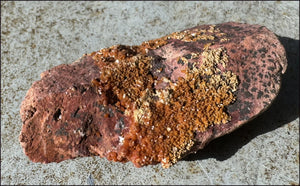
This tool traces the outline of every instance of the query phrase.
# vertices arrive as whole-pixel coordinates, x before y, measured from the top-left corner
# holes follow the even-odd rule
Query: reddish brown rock
[[[112,160],[121,162],[132,161],[137,167],[161,162],[164,167],[168,167],[183,157],[202,148],[211,140],[231,132],[267,109],[277,95],[280,87],[281,75],[285,72],[287,65],[284,49],[275,35],[264,26],[235,23],[224,23],[216,25],[204,25],[171,34],[159,39],[145,42],[140,46],[133,47],[118,45],[84,56],[80,60],[69,65],[60,65],[41,74],[41,80],[33,84],[22,103],[20,111],[23,125],[20,137],[20,141],[25,153],[32,161],[45,163],[61,161],[82,156],[98,155]],[[207,114],[195,119],[195,124],[188,124],[183,117],[173,116],[176,108],[185,107],[180,100],[188,99],[183,97],[175,101],[176,91],[180,92],[177,83],[182,88],[192,86],[186,82],[197,75],[199,83],[188,90],[185,95],[194,95],[201,90],[200,84],[216,93],[221,100],[207,102],[211,95],[203,93],[207,98],[202,101],[200,105],[193,105],[193,100],[188,100],[186,105],[190,110],[184,111],[176,110],[177,114],[182,114],[190,121],[192,110],[196,108],[206,109],[211,108],[212,114]],[[130,69],[130,63],[140,65],[135,77],[127,78],[122,70]],[[191,135],[181,135],[182,130],[190,125],[194,127],[185,131]],[[174,127],[174,120],[184,127],[180,129]],[[169,145],[164,145],[159,142],[160,133],[162,138],[162,143],[169,140]],[[160,97],[168,90],[168,99]],[[136,119],[141,116],[149,118],[144,120]],[[166,119],[158,113],[165,113]],[[138,101],[138,96],[146,99]],[[118,77],[121,83],[115,83]],[[155,132],[150,131],[156,126]],[[146,122],[152,124],[147,127]],[[179,142],[171,139],[175,137]],[[158,142],[151,142],[157,138]],[[227,104],[221,102],[227,100]],[[214,113],[219,116],[213,117]],[[222,93],[221,88],[226,91]],[[159,119],[159,122],[153,121]]]
[[[28,92],[21,106],[21,117],[23,122],[23,126],[20,137],[20,141],[25,153],[32,161],[45,163],[54,162],[59,162],[64,160],[81,156],[100,155],[104,154],[118,144],[119,136],[119,131],[123,128],[115,128],[112,123],[117,124],[122,127],[126,121],[118,111],[109,106],[105,107],[98,103],[99,96],[95,90],[91,85],[91,79],[99,77],[99,70],[90,57],[84,56],[79,60],[70,65],[60,65],[41,74],[42,79],[34,83]],[[97,153],[92,151],[93,146],[100,148]],[[113,117],[105,117],[106,113]]]

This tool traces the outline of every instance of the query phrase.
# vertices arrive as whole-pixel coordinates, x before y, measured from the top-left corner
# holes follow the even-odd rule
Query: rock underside
[[[68,65],[63,64],[53,68],[41,74],[41,79],[33,84],[22,103],[20,112],[23,124],[19,140],[26,155],[34,162],[50,163],[78,157],[98,155],[114,161],[124,162],[131,161],[138,167],[153,164],[161,163],[165,169],[185,156],[202,148],[210,141],[232,131],[261,113],[268,108],[280,90],[281,75],[286,71],[287,63],[284,49],[276,36],[264,26],[228,22],[216,25],[203,25],[170,34],[161,38],[144,42],[138,46],[117,45],[85,55],[77,61]]]

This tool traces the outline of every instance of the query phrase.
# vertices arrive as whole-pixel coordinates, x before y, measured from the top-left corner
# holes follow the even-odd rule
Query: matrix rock
[[[232,131],[261,113],[269,107],[280,90],[281,75],[286,71],[287,63],[284,49],[275,35],[265,27],[258,25],[253,25],[230,22],[216,25],[203,25],[170,34],[161,38],[144,42],[138,46],[115,45],[86,55],[77,61],[69,65],[61,65],[42,73],[41,79],[33,84],[22,103],[20,111],[23,125],[20,137],[20,141],[25,153],[32,161],[45,163],[61,161],[82,156],[98,155],[114,161],[124,162],[131,161],[137,167],[160,163],[165,169],[187,155],[203,148],[210,141]]]

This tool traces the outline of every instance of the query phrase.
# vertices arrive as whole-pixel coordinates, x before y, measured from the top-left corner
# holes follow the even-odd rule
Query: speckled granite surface
[[[1,184],[299,184],[299,7],[299,2],[221,2],[214,2],[1,2]],[[70,63],[87,53],[116,44],[139,44],[143,41],[160,37],[172,32],[202,24],[214,24],[229,21],[235,21],[263,25],[279,35],[287,51],[289,66],[283,81],[281,92],[273,104],[265,113],[231,134],[222,137],[213,141],[204,149],[180,162],[168,169],[162,169],[160,165],[149,166],[138,169],[131,164],[114,163],[98,157],[79,158],[62,162],[47,164],[33,163],[23,154],[18,138],[22,125],[19,113],[19,106],[31,84],[35,81],[40,79],[40,73],[50,68],[63,63]]]

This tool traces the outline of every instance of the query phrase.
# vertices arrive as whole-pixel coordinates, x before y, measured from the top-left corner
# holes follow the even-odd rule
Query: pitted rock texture
[[[85,56],[70,65],[60,65],[41,74],[41,80],[34,83],[27,93],[20,110],[23,126],[20,136],[20,141],[25,153],[32,161],[45,163],[61,161],[82,156],[98,155],[116,161],[126,162],[131,161],[138,167],[150,164],[162,163],[163,167],[169,167],[170,163],[165,158],[143,161],[134,160],[140,158],[138,154],[128,156],[124,151],[124,134],[130,133],[130,128],[133,124],[133,116],[126,114],[122,108],[116,105],[116,96],[107,90],[104,94],[97,84],[104,80],[100,78],[106,63],[119,63],[119,51],[126,51],[128,55],[136,56],[140,53],[150,58],[151,68],[151,76],[156,78],[157,82],[153,88],[164,90],[169,84],[178,82],[180,78],[187,79],[186,70],[204,64],[203,52],[221,49],[225,52],[219,57],[227,56],[226,66],[219,65],[222,72],[229,71],[237,76],[238,84],[234,93],[235,99],[225,110],[230,117],[227,123],[211,124],[201,131],[195,131],[192,141],[181,155],[179,159],[202,148],[210,141],[232,131],[261,113],[269,107],[279,91],[280,87],[281,75],[285,72],[287,65],[284,49],[275,35],[264,26],[235,23],[230,22],[216,25],[204,25],[171,34],[162,38],[143,43],[140,47],[135,46],[129,47],[120,45],[116,47],[116,56],[109,53],[105,60],[99,59],[103,54],[99,51]]]
[[[120,113],[112,107],[105,107],[97,102],[99,98],[97,93],[91,85],[91,79],[99,76],[99,70],[90,57],[84,56],[78,61],[70,65],[61,65],[56,67],[41,74],[42,79],[34,83],[28,92],[21,106],[21,118],[24,123],[20,137],[20,141],[24,151],[32,161],[45,163],[54,162],[59,162],[68,159],[80,156],[100,155],[115,146],[119,140],[118,133],[122,128],[115,129],[110,123],[119,123],[121,128],[126,121],[121,117]],[[99,152],[92,152],[93,145],[98,148]],[[106,117],[107,114],[113,117]]]

